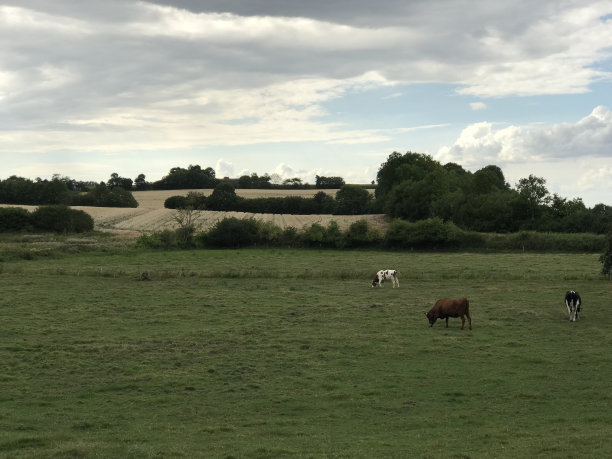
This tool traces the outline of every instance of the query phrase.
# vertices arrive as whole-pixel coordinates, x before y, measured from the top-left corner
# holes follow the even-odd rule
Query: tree
[[[129,178],[120,177],[117,172],[112,173],[110,178],[107,182],[107,186],[112,189],[116,187],[120,187],[126,190],[130,190],[132,187],[133,181]]]
[[[193,208],[188,207],[186,208],[178,209],[173,218],[178,225],[177,234],[181,244],[186,247],[192,244],[194,236],[199,226],[198,221],[201,217],[201,213]]]
[[[319,191],[314,195],[312,199],[314,204],[313,209],[313,213],[324,214],[334,213],[336,208],[337,202],[332,196],[323,191]]]
[[[216,178],[214,169],[210,167],[203,169],[198,165],[190,165],[188,169],[177,167],[171,169],[168,175],[164,176],[160,181],[155,183],[155,188],[168,189],[191,189],[213,188],[220,182]]]
[[[476,194],[484,194],[502,190],[508,190],[509,187],[505,180],[504,174],[498,166],[490,165],[481,169],[474,173],[473,180],[474,190]]]
[[[345,180],[341,177],[327,177],[316,175],[315,178],[316,179],[315,184],[316,188],[325,189],[338,189],[345,185]]]
[[[524,178],[520,179],[516,186],[519,193],[520,198],[524,200],[528,205],[532,222],[535,221],[536,214],[541,205],[545,204],[551,200],[548,189],[546,187],[546,180],[543,178],[534,176],[531,173],[528,178]]]
[[[234,209],[237,201],[241,199],[236,193],[233,185],[228,182],[222,182],[216,186],[212,193],[206,200],[206,208],[212,210],[223,210]]]
[[[146,178],[145,174],[140,173],[134,182],[136,189],[137,190],[142,191],[140,190],[144,190],[148,187],[148,183],[146,182]]]
[[[296,188],[298,188],[302,186],[302,179],[301,179],[297,177],[293,177],[295,178],[290,178],[283,180],[282,185],[286,186],[290,186]]]
[[[410,152],[403,155],[397,152],[393,152],[388,158],[386,162],[382,164],[377,174],[377,179],[378,185],[376,189],[376,199],[385,200],[386,196],[394,187],[407,180],[418,182],[422,180],[428,175],[436,171],[447,174],[449,173],[440,163],[428,155]]]
[[[367,209],[372,197],[369,191],[357,185],[343,185],[337,193],[336,195],[337,207],[336,212],[345,215],[358,215],[367,213]]]
[[[601,271],[603,275],[607,275],[609,279],[612,273],[612,233],[608,233],[606,240],[604,252],[600,257],[599,260],[602,264],[602,271]]]
[[[406,180],[393,188],[385,201],[385,211],[390,217],[410,220],[414,221],[429,218],[431,209],[430,189],[428,184],[423,181],[416,181]]]

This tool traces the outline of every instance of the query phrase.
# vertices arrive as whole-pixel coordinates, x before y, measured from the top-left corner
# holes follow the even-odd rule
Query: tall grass
[[[81,253],[62,258],[13,261],[2,263],[0,309],[0,457],[425,457],[607,457],[612,454],[609,382],[612,375],[612,326],[606,321],[611,284],[600,277],[597,255],[467,254],[435,254],[367,251],[217,250],[210,251]],[[470,299],[474,329],[461,331],[457,320],[430,328],[423,313],[438,297],[466,296]],[[581,321],[569,324],[562,302],[565,289],[577,289],[585,300]],[[375,271],[384,267],[399,269],[401,288],[370,288]],[[147,271],[152,281],[137,281],[142,271]]]

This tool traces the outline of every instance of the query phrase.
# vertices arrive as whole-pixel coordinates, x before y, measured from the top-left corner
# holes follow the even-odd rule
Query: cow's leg
[[[448,321],[449,317],[447,315],[446,320],[446,328],[448,328]]]
[[[469,329],[471,330],[472,328],[471,317],[468,311],[466,311],[466,315],[468,319]]]
[[[461,329],[462,330],[464,329],[465,319],[464,315],[459,316],[461,317],[462,324]]]
[[[571,321],[571,316],[572,312],[571,309],[570,304],[566,298],[565,303],[568,313],[568,315]]]

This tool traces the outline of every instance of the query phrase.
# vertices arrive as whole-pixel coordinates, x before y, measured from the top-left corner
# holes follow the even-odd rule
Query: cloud
[[[384,108],[407,102],[411,84],[444,85],[446,93],[457,88],[458,100],[549,94],[584,94],[597,82],[611,82],[612,5],[606,1],[482,2],[477,9],[469,0],[442,0],[435,9],[430,2],[343,0],[205,0],[108,0],[100,3],[77,0],[3,0],[0,9],[0,155],[33,159],[30,164],[60,164],[51,158],[70,155],[82,162],[84,158],[106,169],[110,155],[141,173],[143,163],[153,167],[150,157],[156,155],[156,171],[166,172],[167,162],[190,164],[201,151],[208,153],[218,147],[238,146],[251,147],[304,142],[326,152],[363,145],[384,151],[393,142],[413,141],[427,127],[451,126],[447,109],[439,104],[441,116],[420,118],[424,126],[397,128],[408,119],[397,116],[395,127],[382,124],[396,114],[372,121],[367,108],[354,106],[358,114],[345,110],[343,117],[327,112],[334,102],[371,91]],[[438,152],[463,164],[514,163],[580,155],[601,156],[610,151],[610,109],[601,106],[579,122],[546,126],[518,126],[485,122],[466,127],[459,137]],[[295,173],[314,176],[312,168],[290,151],[282,161],[298,166]],[[335,167],[344,176],[376,175],[355,164],[355,172],[344,166],[349,160]],[[218,169],[234,172],[227,148]],[[484,108],[485,101],[471,104],[472,111]],[[321,175],[341,175],[332,171],[319,171]],[[428,101],[431,108],[440,100]]]
[[[612,189],[612,166],[602,166],[604,167],[592,168],[589,169],[581,175],[578,182],[579,187],[584,190],[600,190],[604,187],[609,190]]]
[[[481,102],[473,102],[469,104],[471,109],[474,111],[478,111],[485,110],[487,107],[485,103]]]
[[[232,163],[222,158],[218,159],[215,168],[214,166],[215,173],[216,178],[230,177],[234,177],[234,168]]]
[[[532,126],[509,126],[497,129],[489,122],[475,123],[465,128],[453,145],[440,148],[437,153],[437,158],[444,162],[456,162],[471,168],[479,168],[491,164],[503,165],[524,161],[530,162],[554,159],[589,157],[608,157],[612,148],[612,113],[608,107],[598,106],[588,115],[575,123],[563,123],[547,126],[538,125]]]

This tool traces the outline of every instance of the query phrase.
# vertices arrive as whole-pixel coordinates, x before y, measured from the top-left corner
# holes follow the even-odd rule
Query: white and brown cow
[[[398,272],[395,270],[389,269],[384,270],[379,270],[372,282],[372,287],[374,287],[378,284],[382,288],[384,281],[388,280],[392,281],[392,288],[399,287]]]

